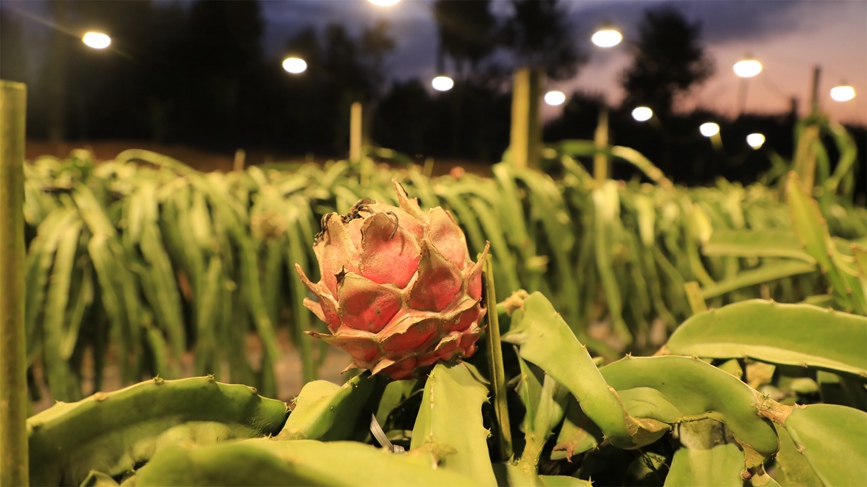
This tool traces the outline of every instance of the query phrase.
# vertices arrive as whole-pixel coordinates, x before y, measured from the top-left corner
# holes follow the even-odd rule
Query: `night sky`
[[[588,40],[594,28],[607,19],[619,26],[628,40],[636,31],[636,25],[645,9],[665,3],[676,5],[691,21],[701,21],[703,42],[716,63],[716,75],[702,86],[696,89],[683,108],[698,106],[715,109],[736,116],[739,79],[732,72],[733,63],[749,53],[764,63],[764,72],[748,81],[746,111],[767,113],[788,111],[790,96],[798,97],[802,111],[807,109],[813,66],[822,65],[821,85],[822,106],[835,120],[867,125],[867,0],[821,0],[801,1],[779,0],[701,0],[666,2],[657,0],[607,1],[560,0],[568,10],[577,42],[591,57],[575,79],[553,86],[569,93],[576,90],[602,93],[614,104],[622,97],[617,79],[630,60],[624,44],[607,50],[595,47]],[[286,38],[306,24],[324,25],[332,21],[348,22],[354,18],[359,26],[372,24],[377,18],[390,18],[397,46],[387,65],[395,78],[433,77],[435,69],[436,30],[427,0],[404,0],[392,7],[377,7],[363,0],[307,0],[263,1],[263,11],[268,24],[267,37],[270,48],[278,50]],[[843,104],[831,101],[827,90],[844,80],[855,87],[857,95],[854,100]],[[508,8],[507,0],[494,0],[495,12]],[[557,108],[548,108],[547,115],[556,114]]]

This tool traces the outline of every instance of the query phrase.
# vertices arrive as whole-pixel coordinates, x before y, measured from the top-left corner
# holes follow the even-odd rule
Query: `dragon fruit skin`
[[[319,301],[305,299],[304,304],[326,323],[331,334],[309,333],[343,349],[354,358],[354,366],[398,380],[418,376],[440,360],[446,361],[470,357],[475,351],[486,310],[481,304],[481,270],[488,246],[477,263],[471,261],[463,233],[450,214],[439,206],[423,213],[415,199],[410,199],[401,185],[394,181],[400,207],[367,200],[360,200],[345,217],[332,213],[323,217],[323,231],[318,235],[314,245],[322,279],[316,283],[311,282],[296,263],[296,269],[302,281]]]

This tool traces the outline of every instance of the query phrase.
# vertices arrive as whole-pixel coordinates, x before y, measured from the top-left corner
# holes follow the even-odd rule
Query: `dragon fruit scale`
[[[446,361],[469,357],[475,352],[486,310],[480,302],[482,265],[489,246],[476,264],[471,261],[463,232],[448,212],[438,206],[424,213],[414,198],[410,199],[398,181],[393,181],[398,197],[399,207],[368,200],[360,200],[345,217],[332,213],[323,217],[321,233],[317,235],[314,245],[322,279],[314,284],[296,263],[296,269],[302,281],[319,300],[305,299],[305,305],[327,324],[330,334],[309,333],[343,349],[354,358],[354,366],[395,379],[404,379],[420,375],[440,360]]]

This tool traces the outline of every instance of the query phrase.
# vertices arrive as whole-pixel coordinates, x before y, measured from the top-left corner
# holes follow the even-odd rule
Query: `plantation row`
[[[559,177],[502,163],[494,166],[492,179],[469,175],[429,178],[413,165],[391,170],[368,158],[358,163],[339,161],[324,165],[285,165],[226,173],[200,173],[168,157],[132,149],[107,162],[95,164],[88,153],[78,150],[65,160],[42,157],[25,166],[25,218],[27,226],[26,313],[28,364],[42,369],[53,398],[68,401],[82,398],[81,378],[84,366],[93,366],[94,390],[99,390],[107,361],[118,361],[124,384],[148,377],[179,378],[182,355],[194,349],[193,373],[256,386],[265,397],[277,395],[273,367],[281,352],[274,328],[286,325],[302,356],[305,380],[316,377],[316,343],[303,332],[323,327],[301,304],[307,294],[294,269],[296,262],[314,282],[320,276],[311,246],[323,215],[336,211],[344,215],[361,197],[394,203],[391,179],[399,180],[422,207],[442,206],[450,210],[465,232],[472,256],[490,242],[499,299],[519,289],[546,294],[582,343],[598,354],[615,359],[625,351],[654,352],[674,327],[693,314],[690,305],[704,299],[712,307],[761,296],[783,302],[807,301],[867,315],[864,277],[867,273],[867,212],[826,191],[818,205],[803,192],[795,175],[779,178],[778,184],[742,187],[724,182],[713,188],[685,188],[673,185],[639,155],[616,146],[608,154],[636,165],[655,183],[595,182],[576,158],[593,152],[591,144],[573,140],[548,150]],[[261,360],[252,363],[245,338],[253,330],[261,343]],[[598,323],[610,324],[611,334],[589,336],[587,330]]]

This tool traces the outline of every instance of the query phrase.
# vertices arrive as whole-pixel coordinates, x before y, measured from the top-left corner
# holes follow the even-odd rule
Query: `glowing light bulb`
[[[367,0],[371,3],[378,6],[391,6],[396,4],[400,2],[400,0]]]
[[[712,122],[703,123],[699,128],[701,134],[706,137],[711,137],[716,135],[720,133],[720,128],[718,124]]]
[[[633,119],[639,122],[644,122],[648,120],[653,117],[653,112],[651,108],[644,106],[640,106],[633,109],[632,113]]]
[[[834,101],[843,102],[851,100],[855,97],[855,92],[854,88],[850,85],[842,85],[833,87],[830,91],[830,96]]]
[[[749,146],[756,150],[762,147],[766,139],[764,135],[760,133],[752,133],[746,136],[746,140]]]
[[[592,35],[591,40],[597,47],[608,48],[613,47],[619,44],[623,38],[622,34],[618,30],[611,28],[604,28],[597,31]]]
[[[111,38],[107,35],[101,32],[97,32],[89,31],[83,35],[82,42],[87,46],[94,49],[104,49],[110,46],[111,42]]]
[[[747,78],[753,77],[761,73],[763,66],[757,59],[745,59],[739,61],[733,65],[734,72],[738,77]]]
[[[551,90],[545,94],[544,99],[547,104],[551,106],[558,106],[562,104],[566,101],[566,96],[563,92],[555,90]]]
[[[453,88],[454,84],[454,80],[450,77],[443,75],[435,77],[432,81],[432,87],[436,90],[442,92],[448,91]]]
[[[296,57],[288,57],[283,60],[282,65],[283,69],[288,72],[292,74],[299,74],[304,72],[307,68],[307,63],[303,59]]]

